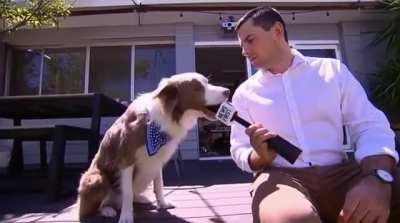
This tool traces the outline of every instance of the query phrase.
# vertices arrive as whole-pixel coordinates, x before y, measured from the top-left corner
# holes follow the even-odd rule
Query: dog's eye
[[[196,91],[200,91],[204,88],[199,84],[198,86],[197,83],[194,87],[194,90]]]
[[[192,91],[197,91],[195,92],[201,91],[203,90],[205,85],[204,86],[204,82],[198,80],[194,80],[190,82],[188,86]]]

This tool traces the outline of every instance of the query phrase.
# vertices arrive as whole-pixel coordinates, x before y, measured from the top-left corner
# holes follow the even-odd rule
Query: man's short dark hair
[[[282,18],[280,14],[276,9],[269,7],[258,7],[256,8],[251,10],[246,13],[238,22],[235,28],[236,33],[242,25],[250,19],[252,19],[254,27],[255,26],[259,26],[263,28],[264,30],[269,31],[273,25],[277,22],[279,22],[283,25],[285,41],[288,42],[288,37],[286,29],[286,25]]]

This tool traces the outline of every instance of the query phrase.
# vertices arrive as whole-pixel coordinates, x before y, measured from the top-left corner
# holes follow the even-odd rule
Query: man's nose
[[[248,55],[246,52],[245,48],[243,46],[242,51],[242,55],[245,57],[249,56]]]

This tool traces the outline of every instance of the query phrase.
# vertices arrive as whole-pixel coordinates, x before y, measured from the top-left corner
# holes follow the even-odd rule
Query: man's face
[[[273,25],[269,31],[264,30],[261,26],[254,26],[251,18],[241,26],[237,32],[238,36],[239,42],[242,48],[242,54],[249,59],[252,64],[258,68],[268,68],[273,62],[274,57],[278,52],[277,38],[273,31],[274,27]]]

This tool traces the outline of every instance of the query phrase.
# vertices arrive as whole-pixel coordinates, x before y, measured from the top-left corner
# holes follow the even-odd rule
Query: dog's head
[[[186,114],[190,114],[191,117],[196,118],[204,117],[210,120],[215,120],[215,113],[214,113],[207,109],[208,106],[219,105],[228,98],[230,93],[229,89],[208,83],[208,79],[198,73],[185,73],[174,75],[168,78],[164,78],[160,83],[154,95],[162,101],[165,112],[171,114],[173,120],[179,123]]]

